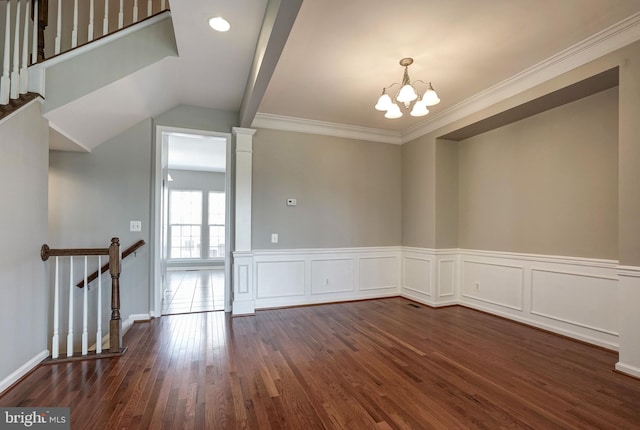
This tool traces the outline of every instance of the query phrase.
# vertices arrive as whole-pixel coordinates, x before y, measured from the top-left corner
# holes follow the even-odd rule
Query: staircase
[[[50,257],[55,257],[49,269],[52,280],[51,356],[49,362],[54,362],[112,357],[123,354],[126,350],[122,342],[123,337],[122,322],[120,312],[120,277],[122,269],[122,260],[138,250],[145,242],[141,240],[135,243],[120,254],[120,240],[116,237],[112,239],[108,247],[102,248],[62,249],[52,249],[46,244],[41,247],[41,257],[43,261],[48,261]],[[107,281],[102,274],[108,271],[111,289],[107,288]],[[103,336],[103,326],[108,326],[107,336]],[[96,271],[89,274],[94,266]],[[103,265],[103,257],[107,262]],[[75,282],[79,278],[83,279],[79,282]]]
[[[79,140],[65,130],[65,124],[59,124],[59,110],[70,103],[96,90],[104,87],[170,55],[177,55],[167,0],[0,0],[0,60],[2,64],[2,74],[0,78],[0,120],[38,96],[43,98],[43,112],[53,129],[74,141]],[[78,141],[80,147],[87,146]]]

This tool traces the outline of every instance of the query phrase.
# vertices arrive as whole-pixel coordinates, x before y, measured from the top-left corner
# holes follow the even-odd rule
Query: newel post
[[[109,248],[109,269],[111,274],[112,284],[111,307],[110,334],[110,352],[120,352],[122,348],[122,325],[120,313],[120,299],[119,282],[121,267],[119,246],[120,248],[119,238],[116,237],[111,239],[111,244]]]

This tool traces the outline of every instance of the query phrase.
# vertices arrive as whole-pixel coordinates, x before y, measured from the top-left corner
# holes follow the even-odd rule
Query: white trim
[[[399,252],[404,249],[400,246],[384,246],[380,247],[363,247],[341,248],[311,248],[289,249],[259,249],[244,253],[238,252],[234,253],[234,256],[241,256],[250,254],[256,257],[263,256],[267,257],[274,256],[311,255],[328,255],[332,257],[329,259],[342,259],[339,255],[350,254],[369,254],[380,253]]]
[[[365,140],[396,144],[404,144],[511,97],[521,93],[614,51],[622,48],[640,39],[640,13],[636,13],[564,50],[432,116],[401,133],[371,128],[361,127],[261,113],[257,113],[252,126],[259,128],[267,128]]]
[[[29,360],[8,376],[1,381],[0,382],[0,394],[2,394],[5,390],[18,381],[36,367],[44,360],[48,357],[50,353],[49,350],[44,350]]]
[[[509,252],[482,250],[460,249],[457,251],[459,255],[467,255],[488,257],[513,259],[551,263],[560,263],[576,265],[581,265],[601,268],[614,269],[618,267],[618,260],[599,259],[584,257],[578,257],[527,253]]]
[[[637,367],[626,364],[621,362],[617,362],[615,366],[615,369],[620,372],[636,378],[640,378],[640,367]]]
[[[636,277],[640,278],[640,267],[636,266],[626,266],[621,265],[617,266],[617,272],[619,276],[632,277]]]
[[[124,336],[134,323],[140,321],[146,321],[151,319],[151,317],[149,313],[145,314],[131,314],[127,319],[122,322],[122,331],[121,335]]]
[[[258,112],[255,117],[252,123],[252,127],[281,130],[287,131],[347,138],[398,145],[403,143],[399,132],[335,123],[292,117],[283,116]]]
[[[150,275],[151,283],[151,300],[149,316],[162,316],[162,286],[161,237],[162,232],[161,219],[161,199],[163,175],[163,134],[178,133],[222,137],[226,139],[227,165],[225,171],[225,189],[227,208],[225,228],[225,236],[229,237],[234,221],[230,216],[231,183],[232,167],[230,163],[232,143],[230,133],[170,126],[159,125],[154,121],[154,131],[155,135],[154,150],[152,193],[152,220],[153,226],[151,234],[152,248]],[[225,311],[230,311],[231,287],[231,249],[227,246],[225,264]]]
[[[559,334],[591,344],[615,351],[618,351],[619,347],[618,343],[602,340],[595,337],[576,332],[571,330],[565,329],[555,325],[548,324],[521,316],[519,316],[492,308],[486,307],[478,304],[465,302],[466,303],[457,303],[462,306],[482,311],[491,314],[500,316],[504,318],[519,322],[548,331]]]

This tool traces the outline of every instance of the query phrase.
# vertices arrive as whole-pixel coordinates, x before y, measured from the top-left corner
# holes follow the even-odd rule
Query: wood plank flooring
[[[401,429],[640,429],[640,381],[612,371],[618,355],[463,307],[433,309],[398,298],[359,302],[263,311],[252,317],[232,318],[220,312],[164,316],[147,323],[135,324],[124,338],[129,351],[121,358],[43,366],[0,398],[0,406],[70,406],[73,429]]]
[[[225,273],[223,269],[213,269],[211,270],[201,270],[167,271],[165,283],[166,287],[163,293],[162,315],[224,310],[225,294]]]

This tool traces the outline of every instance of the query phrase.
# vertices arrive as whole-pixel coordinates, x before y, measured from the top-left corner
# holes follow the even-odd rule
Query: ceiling
[[[430,117],[414,118],[406,114],[401,118],[393,120],[383,118],[383,113],[372,109],[383,87],[401,80],[403,69],[398,63],[402,57],[413,57],[415,61],[409,68],[410,78],[431,81],[442,102],[430,110],[437,114],[490,87],[537,64],[575,44],[640,11],[640,0],[447,0],[395,0],[391,8],[389,2],[377,0],[305,0],[260,107],[259,112],[401,132],[411,129],[420,121],[428,121]]]
[[[163,60],[138,72],[133,77],[123,80],[121,91],[116,82],[103,91],[99,110],[100,126],[89,127],[90,120],[78,121],[77,114],[88,115],[91,95],[75,109],[75,123],[83,124],[90,131],[112,128],[86,146],[88,150],[113,134],[150,116],[155,116],[179,104],[240,112],[240,126],[247,127],[263,124],[265,119],[311,121],[323,125],[340,125],[387,134],[396,140],[462,105],[467,101],[515,76],[532,69],[627,18],[630,27],[640,27],[640,0],[634,0],[397,0],[392,3],[380,0],[198,0],[182,0],[172,2],[172,18],[180,57]],[[432,82],[442,101],[425,117],[415,118],[405,114],[401,119],[389,120],[373,108],[383,87],[401,80],[403,69],[398,63],[402,57],[414,57],[415,63],[408,68],[411,79]],[[231,30],[225,33],[215,32],[208,27],[208,18],[221,15],[231,23]],[[140,108],[123,116],[115,113],[124,106]],[[131,91],[132,80],[155,84],[140,85],[141,91]],[[109,109],[121,123],[108,125]]]
[[[226,146],[227,142],[226,138],[222,137],[195,135],[179,133],[168,133],[168,168],[178,170],[202,171],[215,172],[225,172],[226,168]]]

